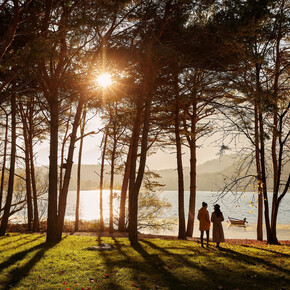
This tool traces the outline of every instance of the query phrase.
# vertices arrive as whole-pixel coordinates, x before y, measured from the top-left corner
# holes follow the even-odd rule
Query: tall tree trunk
[[[6,201],[4,209],[4,213],[2,217],[0,229],[0,236],[4,236],[6,232],[8,224],[8,220],[10,215],[10,209],[12,201],[14,185],[15,162],[16,158],[16,104],[15,81],[14,79],[13,86],[13,92],[11,96],[11,118],[12,122],[11,135],[11,149],[10,166],[9,177],[7,194]]]
[[[122,184],[120,201],[119,220],[118,230],[122,232],[123,232],[126,230],[125,225],[125,214],[126,202],[128,185],[130,173],[130,169],[131,157],[132,148],[131,143],[130,143],[128,151],[127,158],[125,165],[124,174]]]
[[[50,109],[50,145],[49,168],[49,177],[48,200],[48,206],[47,227],[47,231],[46,242],[54,242],[59,241],[57,234],[57,209],[58,187],[57,188],[58,180],[58,136],[59,116],[58,97],[58,93],[56,90],[52,95],[49,103]]]
[[[134,189],[136,176],[136,170],[137,158],[139,138],[141,125],[142,115],[143,99],[140,95],[138,100],[137,105],[136,115],[133,127],[131,140],[132,144],[132,147],[130,163],[129,194],[129,222],[128,226],[129,234],[129,239],[132,245],[138,244],[137,227],[137,211],[138,201],[136,193]]]
[[[256,168],[257,172],[258,192],[258,207],[257,228],[257,240],[263,241],[263,196],[262,179],[261,168],[260,157],[259,136],[259,106],[258,108],[259,99],[261,98],[260,93],[260,64],[256,64],[256,93],[254,107],[255,139],[255,152]]]
[[[1,175],[0,193],[0,214],[1,216],[2,206],[3,193],[4,187],[4,182],[6,167],[7,150],[8,136],[8,126],[9,116],[10,115],[6,114],[5,132],[4,146],[3,153],[3,159]]]
[[[111,160],[111,165],[110,182],[110,213],[109,230],[111,232],[113,232],[114,229],[113,224],[113,216],[114,218],[113,211],[113,198],[114,180],[115,160],[116,153],[116,149],[117,143],[116,136],[114,136],[113,146]]]
[[[278,132],[278,96],[279,88],[280,66],[281,60],[280,45],[281,37],[282,39],[281,32],[281,23],[280,21],[278,32],[276,45],[275,74],[274,81],[273,104],[274,109],[273,110],[273,115],[272,138],[272,153],[273,175],[273,193],[272,206],[271,223],[272,243],[279,244],[277,237],[276,230],[277,219],[279,203],[278,202],[278,195],[279,191],[280,179],[281,172],[279,172],[278,160],[277,155],[277,144],[278,134],[281,134],[283,132]],[[282,10],[284,7],[284,1],[281,8]]]
[[[75,222],[75,226],[74,230],[77,231],[79,230],[79,215],[80,197],[80,192],[81,178],[82,154],[84,134],[86,119],[86,108],[84,108],[83,119],[80,131],[80,145],[78,159],[77,178],[77,190],[76,203]]]
[[[104,227],[103,210],[103,191],[104,175],[105,157],[107,144],[108,132],[108,128],[106,128],[105,134],[103,138],[103,148],[101,164],[100,177],[100,201],[99,199],[100,206],[99,204],[100,210],[100,229],[99,227],[100,232],[102,232],[104,231]]]
[[[189,208],[188,219],[186,236],[188,237],[192,237],[193,236],[194,224],[195,210],[196,204],[196,126],[197,120],[196,105],[197,107],[196,93],[195,96],[192,101],[192,111],[193,109],[191,116],[191,136],[189,137],[190,155],[190,191]]]
[[[26,122],[26,121],[23,117],[22,122],[23,120],[23,132],[25,143],[25,174],[26,178],[25,180],[26,186],[27,206],[28,219],[28,223],[27,228],[28,226],[28,231],[32,231],[33,213],[32,197],[31,188],[31,182],[30,163],[30,149],[29,149],[32,144],[29,144],[28,137],[28,132]]]
[[[20,99],[19,104],[19,110],[21,118],[22,124],[23,130],[22,128],[24,141],[25,169],[25,182],[26,186],[27,206],[27,214],[28,220],[27,227],[28,231],[32,231],[33,213],[32,196],[31,183],[30,162],[30,148],[32,145],[32,143],[30,143],[30,134],[28,118],[31,113],[31,101],[27,102],[26,111],[26,113],[22,102]]]
[[[60,191],[59,200],[58,212],[57,223],[57,236],[58,240],[61,240],[64,223],[67,199],[68,190],[71,176],[71,172],[73,163],[73,157],[76,139],[77,132],[79,125],[83,107],[84,102],[84,98],[83,100],[82,96],[78,103],[77,109],[72,128],[72,132],[70,136],[70,143],[68,151],[66,168],[63,182],[63,186]]]
[[[267,236],[267,242],[272,245],[272,240],[270,223],[269,214],[269,207],[267,190],[266,171],[265,150],[264,132],[263,117],[261,112],[259,112],[259,119],[260,139],[260,143],[261,149],[260,153],[261,159],[261,164],[262,184],[263,189],[264,209],[265,221]]]
[[[33,143],[34,133],[34,122],[33,117],[34,119],[35,105],[35,97],[32,97],[29,104],[30,104],[28,119],[28,134],[29,150],[30,168],[31,184],[33,200],[33,231],[38,233],[39,229],[39,221],[38,202],[37,193],[36,178],[35,174],[34,157]]]
[[[178,239],[186,239],[185,224],[184,202],[184,179],[183,175],[182,156],[181,141],[179,129],[179,124],[180,122],[179,113],[180,108],[179,99],[178,78],[176,75],[175,82],[175,94],[176,92],[175,99],[176,104],[175,113],[175,137],[176,141],[177,159],[178,182],[178,214],[179,220],[178,235]]]
[[[143,95],[138,99],[136,117],[132,134],[132,151],[130,171],[129,196],[129,239],[132,246],[138,245],[138,233],[137,229],[138,221],[138,197],[144,175],[147,154],[148,136],[150,125],[151,106],[152,102],[153,81],[155,77],[153,69],[152,56],[152,50],[153,40],[147,42],[147,45],[145,55],[146,55],[146,59],[144,77]],[[140,131],[142,118],[143,105],[144,103],[144,112],[141,145],[140,159],[138,171],[136,179],[135,179],[138,145]]]
[[[39,230],[39,221],[38,202],[37,193],[36,180],[35,173],[34,158],[32,140],[32,135],[29,136],[31,137],[30,144],[31,142],[30,151],[30,170],[32,187],[33,199],[33,230],[34,232],[38,232]]]
[[[63,140],[61,146],[60,166],[59,183],[59,189],[61,190],[63,186],[63,180],[64,162],[65,147],[69,136],[68,135],[69,130],[70,126],[69,126],[72,115],[72,110],[70,110],[69,116],[67,122],[66,121],[66,126],[64,135]]]

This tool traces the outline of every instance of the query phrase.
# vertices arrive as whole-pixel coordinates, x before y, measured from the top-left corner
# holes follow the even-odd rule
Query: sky
[[[153,170],[159,170],[172,168],[176,168],[176,153],[174,149],[169,149],[165,151],[158,150],[155,154],[148,156],[147,163],[148,167]],[[100,164],[100,156],[101,152],[100,147],[100,136],[86,136],[84,143],[82,160],[82,164]],[[201,164],[209,160],[218,158],[219,149],[212,144],[213,140],[209,139],[202,144],[201,148],[197,148],[197,164]],[[38,166],[48,165],[49,161],[49,144],[47,140],[41,144],[37,144],[35,148],[35,152],[37,153],[37,157],[36,162]],[[189,151],[184,146],[183,163],[184,166],[189,166],[189,160],[190,158]],[[77,163],[78,147],[78,143],[75,150],[74,159],[74,163]]]

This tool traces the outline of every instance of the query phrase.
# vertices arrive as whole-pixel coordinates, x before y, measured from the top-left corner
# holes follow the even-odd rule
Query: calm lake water
[[[257,209],[256,207],[257,193],[239,193],[235,195],[228,195],[218,200],[215,192],[197,191],[196,210],[195,217],[196,217],[198,210],[201,206],[202,201],[208,202],[208,208],[210,215],[213,210],[213,205],[217,203],[220,204],[225,220],[223,224],[226,238],[251,239],[256,239],[256,233]],[[94,220],[99,219],[99,190],[93,190],[91,191],[81,191],[80,210],[80,217],[84,220]],[[279,211],[277,231],[279,240],[290,240],[290,195],[288,192],[282,201]],[[164,191],[159,194],[161,198],[165,197],[172,206],[166,211],[165,215],[159,218],[168,218],[177,219],[178,215],[178,197],[176,191]],[[68,197],[68,203],[66,217],[68,219],[73,220],[75,215],[75,209],[76,191],[70,191]],[[247,226],[233,226],[226,222],[228,217],[241,218],[247,218],[248,223]],[[105,190],[103,193],[104,218],[108,220],[109,214],[109,191]],[[160,232],[157,234],[171,235],[177,235],[178,232],[176,224],[172,229]],[[187,218],[188,210],[189,193],[188,190],[185,194],[185,217]],[[194,233],[195,237],[199,236],[198,226],[198,222],[195,218]],[[158,232],[147,231],[143,230],[144,233],[156,233]],[[264,233],[264,238],[267,236]]]

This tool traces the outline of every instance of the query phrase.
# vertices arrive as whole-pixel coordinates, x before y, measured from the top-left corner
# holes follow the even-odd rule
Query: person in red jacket
[[[198,213],[198,217],[197,217],[200,222],[200,224],[199,229],[201,233],[200,237],[201,241],[201,246],[204,247],[203,243],[203,239],[204,231],[206,231],[206,235],[207,247],[209,246],[209,236],[210,224],[209,213],[207,209],[207,203],[203,202],[202,203],[202,208],[200,208]]]

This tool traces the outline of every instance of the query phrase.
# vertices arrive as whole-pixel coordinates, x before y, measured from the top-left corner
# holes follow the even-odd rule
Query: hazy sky
[[[158,170],[159,169],[176,168],[176,155],[174,150],[169,149],[164,152],[159,150],[154,154],[150,155],[147,160],[147,164],[150,169]],[[82,162],[84,164],[96,164],[100,163],[100,136],[93,137],[89,136],[85,138],[83,151]],[[209,160],[217,158],[218,148],[211,144],[210,143],[214,140],[205,141],[201,148],[197,148],[197,163],[201,164]],[[36,146],[35,150],[37,153],[37,165],[48,165],[49,159],[49,146],[48,141],[43,143]],[[189,153],[184,146],[184,153],[183,158],[184,166],[189,166]],[[74,162],[77,163],[78,147],[78,143],[75,150],[75,155]]]
[[[100,133],[96,135],[91,135],[87,136],[84,140],[83,153],[82,160],[82,164],[100,164],[100,154],[101,156],[100,144],[102,136]],[[154,170],[172,168],[176,168],[176,153],[174,148],[170,149],[169,148],[165,151],[157,150],[156,154],[149,155],[147,160],[147,164],[149,168]],[[219,146],[214,144],[214,140],[217,140],[217,134],[205,140],[201,139],[197,142],[198,147],[197,150],[197,164],[201,164],[209,160],[218,158]],[[47,140],[41,144],[36,145],[35,150],[37,153],[37,165],[48,165],[49,161],[49,144]],[[101,121],[99,117],[95,116],[94,118],[90,119],[90,121],[87,125],[86,132],[95,131],[102,127]],[[190,157],[188,148],[183,145],[183,166],[189,166],[189,161]],[[79,142],[77,142],[74,157],[74,162],[77,163],[78,150]]]

